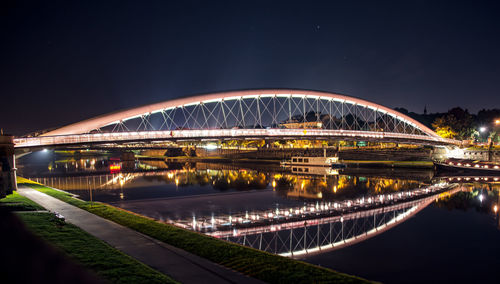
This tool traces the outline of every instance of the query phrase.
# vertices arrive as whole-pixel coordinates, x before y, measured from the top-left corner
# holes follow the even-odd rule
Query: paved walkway
[[[66,221],[75,225],[134,258],[170,276],[174,279],[182,283],[261,283],[261,282],[197,256],[144,235],[138,232],[105,219],[35,190],[25,186],[19,186],[18,193],[30,199],[51,211],[57,212],[63,215]]]

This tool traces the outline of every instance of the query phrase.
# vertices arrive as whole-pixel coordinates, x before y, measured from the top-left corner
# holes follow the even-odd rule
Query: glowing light
[[[217,145],[213,144],[209,144],[205,146],[205,149],[209,150],[213,150],[217,149]]]
[[[496,214],[498,211],[498,207],[496,204],[493,208],[493,210]]]
[[[479,128],[479,130],[482,134],[483,133],[487,130],[487,128],[483,126]]]
[[[110,172],[119,172],[121,170],[121,166],[119,165],[112,164],[114,165],[110,165],[109,168]]]
[[[483,201],[484,197],[481,193],[478,197],[481,203]]]

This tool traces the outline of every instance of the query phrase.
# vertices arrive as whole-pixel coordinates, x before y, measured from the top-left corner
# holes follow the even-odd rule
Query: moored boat
[[[442,162],[434,162],[436,170],[446,172],[452,172],[464,174],[471,173],[481,173],[491,175],[500,175],[500,164],[491,162],[478,161],[463,159],[449,159]]]

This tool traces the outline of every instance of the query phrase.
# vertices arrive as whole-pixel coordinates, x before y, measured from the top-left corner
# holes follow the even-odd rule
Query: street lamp
[[[500,119],[496,119],[494,122],[495,125],[500,125]]]
[[[483,126],[479,128],[479,130],[482,134],[483,133],[487,130],[487,128]]]

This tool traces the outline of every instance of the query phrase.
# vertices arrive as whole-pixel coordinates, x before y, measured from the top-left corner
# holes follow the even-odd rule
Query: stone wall
[[[14,150],[13,137],[6,135],[0,135],[0,198],[4,198],[6,195],[10,194],[15,190],[17,190]]]

